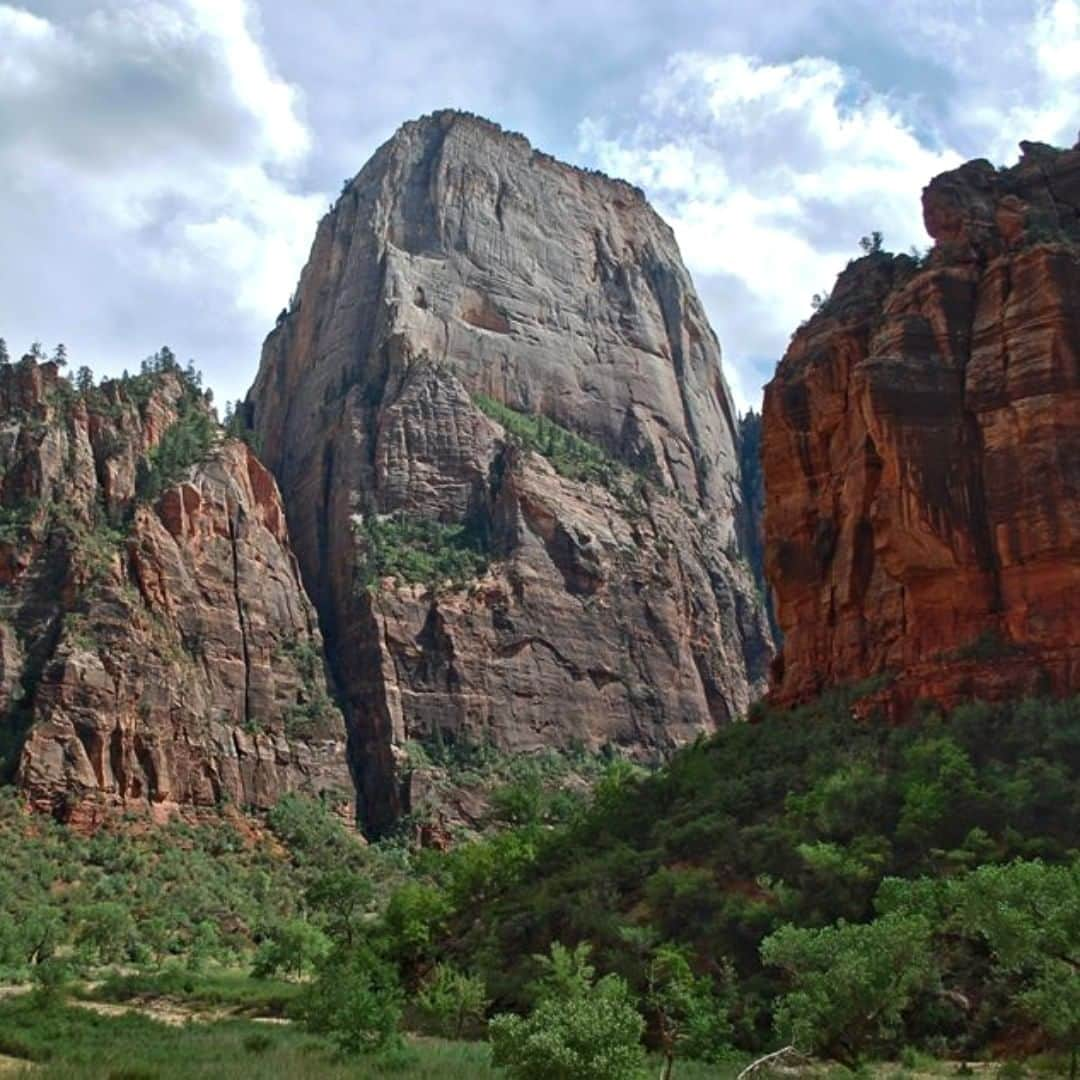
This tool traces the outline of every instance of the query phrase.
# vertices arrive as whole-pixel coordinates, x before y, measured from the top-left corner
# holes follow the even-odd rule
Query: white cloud
[[[1080,122],[1080,0],[1043,0],[1021,42],[1016,67],[1018,77],[1005,79],[1006,96],[990,95],[974,108],[975,121],[984,131],[989,144],[988,155],[998,162],[1009,162],[1015,155],[1016,143],[1021,139],[1071,146],[1077,139]]]
[[[685,53],[673,57],[662,80],[644,96],[644,118],[635,129],[608,136],[603,123],[588,119],[580,128],[580,147],[606,170],[641,184],[674,228],[686,260],[701,287],[725,349],[728,369],[742,407],[756,400],[759,370],[749,370],[749,358],[779,357],[793,328],[807,315],[812,294],[826,288],[856,250],[859,236],[878,228],[896,250],[924,243],[919,192],[932,175],[961,163],[957,152],[925,146],[896,103],[864,86],[853,73],[824,57],[803,57],[787,63],[767,63],[749,55]],[[719,276],[729,279],[726,290],[716,283]],[[731,290],[731,278],[743,287]]]
[[[21,116],[23,123],[0,125],[0,166],[12,195],[0,208],[0,225],[6,237],[62,249],[58,223],[66,218],[85,223],[67,246],[64,260],[81,261],[86,284],[60,308],[43,280],[27,290],[12,260],[0,272],[6,296],[20,298],[0,329],[18,346],[24,336],[65,335],[78,362],[88,360],[103,372],[126,365],[169,334],[180,351],[195,352],[222,394],[238,396],[245,390],[255,356],[240,370],[230,352],[239,326],[254,347],[293,288],[327,195],[302,191],[298,178],[313,144],[298,91],[275,73],[258,37],[257,14],[245,0],[98,0],[76,16],[45,18],[9,4],[0,4],[0,115]],[[167,313],[170,302],[187,317],[161,316],[160,327],[132,326],[131,354],[115,350],[116,328],[133,310],[132,291],[146,296],[154,309]],[[112,279],[100,281],[100,266],[112,263]]]
[[[113,371],[166,341],[201,364],[219,394],[240,395],[254,374],[259,343],[293,287],[327,197],[402,120],[449,104],[488,114],[562,157],[583,149],[587,162],[639,181],[673,223],[725,348],[729,378],[746,404],[808,310],[809,296],[828,287],[863,233],[879,227],[893,249],[923,242],[918,195],[930,176],[962,158],[984,155],[1008,163],[1022,137],[1072,144],[1080,118],[1080,0],[777,0],[771,5],[727,5],[722,17],[698,0],[624,0],[612,35],[610,5],[582,5],[574,0],[526,0],[488,10],[470,0],[437,0],[421,19],[404,19],[394,0],[330,0],[308,5],[276,0],[0,0],[0,236],[0,329],[14,349],[37,337],[66,339],[76,360]],[[657,40],[677,54],[667,68]]]

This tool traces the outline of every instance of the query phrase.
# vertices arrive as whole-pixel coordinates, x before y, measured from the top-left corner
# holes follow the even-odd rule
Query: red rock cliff
[[[935,245],[926,261],[876,252],[848,266],[826,305],[796,334],[765,395],[763,452],[766,493],[766,563],[785,644],[774,665],[773,696],[780,704],[804,700],[826,687],[879,676],[891,685],[870,700],[901,716],[919,698],[947,704],[967,698],[1051,690],[1080,691],[1080,153],[1024,143],[1020,164],[1004,171],[978,160],[935,179],[924,191],[924,219]]]
[[[112,806],[166,815],[178,808],[229,803],[242,808],[267,808],[285,791],[299,789],[351,799],[343,720],[328,696],[315,613],[302,588],[275,481],[242,442],[226,439],[207,414],[200,394],[175,370],[159,371],[77,394],[52,366],[26,360],[0,372],[0,755],[36,808],[90,825]],[[144,495],[164,443],[185,419],[203,420],[209,446],[199,460],[152,497]]]

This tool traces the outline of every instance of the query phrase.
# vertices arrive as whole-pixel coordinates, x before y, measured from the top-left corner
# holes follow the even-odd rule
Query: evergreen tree
[[[93,389],[94,383],[93,371],[88,366],[84,365],[78,369],[75,378],[75,384],[80,393],[86,394]]]
[[[47,358],[44,349],[40,341],[35,340],[31,345],[29,355],[36,361],[42,361]]]
[[[10,363],[10,357],[5,339],[0,338],[0,365],[6,365]]]
[[[55,348],[52,359],[55,364],[60,368],[65,368],[68,362],[66,346],[60,342]]]
[[[859,241],[860,247],[864,253],[868,255],[878,253],[882,251],[883,243],[883,234],[876,230],[867,236],[863,236]]]

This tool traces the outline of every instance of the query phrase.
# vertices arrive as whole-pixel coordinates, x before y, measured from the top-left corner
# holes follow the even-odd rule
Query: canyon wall
[[[742,714],[763,687],[772,641],[744,550],[736,423],[717,344],[669,230],[636,188],[538,154],[524,138],[466,114],[443,112],[406,125],[376,153],[322,221],[294,298],[264,345],[261,367],[243,411],[283,492],[293,541],[344,699],[363,820],[377,831],[411,808],[404,758],[411,742],[490,744],[507,751],[609,747],[650,760]],[[435,563],[454,545],[475,554],[470,572],[450,580],[387,549],[418,535]]]
[[[343,721],[327,690],[316,614],[304,592],[287,537],[284,512],[273,477],[240,441],[225,438],[191,379],[173,366],[78,391],[50,364],[27,359],[0,369],[0,759],[39,810],[89,826],[113,809],[148,811],[160,818],[180,809],[232,805],[264,810],[290,789],[322,794],[347,807],[352,799]]]
[[[924,219],[935,245],[925,258],[872,252],[848,266],[824,306],[795,335],[766,393],[763,421],[766,560],[784,646],[774,665],[772,698],[781,705],[806,700],[827,687],[870,680],[863,709],[902,718],[920,699],[946,706],[968,698],[1080,690],[1080,150],[1064,151],[1025,142],[1019,164],[1006,170],[978,160],[935,179],[923,192]]]

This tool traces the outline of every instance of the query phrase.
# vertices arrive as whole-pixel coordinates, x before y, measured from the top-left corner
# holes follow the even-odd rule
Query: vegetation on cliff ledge
[[[488,565],[489,555],[482,530],[466,524],[449,523],[403,514],[382,516],[371,514],[355,527],[360,555],[356,576],[358,588],[373,589],[381,579],[391,577],[408,584],[459,586],[483,574]]]
[[[547,458],[558,473],[569,479],[597,484],[615,492],[622,492],[622,475],[627,469],[595,443],[578,435],[543,415],[518,411],[484,395],[475,395],[473,399],[479,410],[502,426],[510,440],[524,449],[538,453]]]

